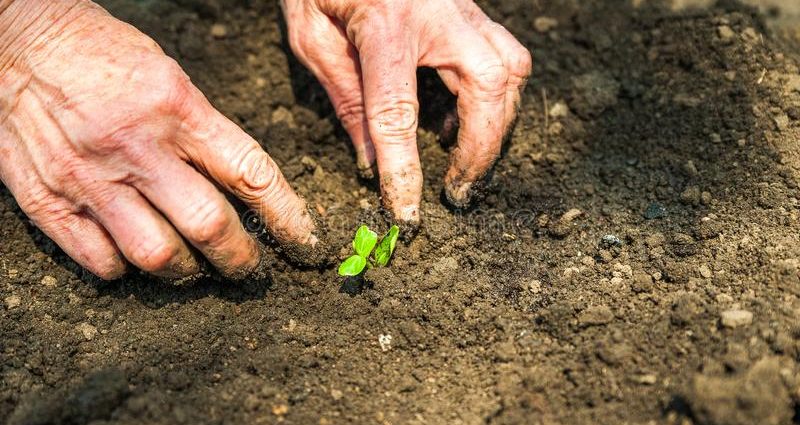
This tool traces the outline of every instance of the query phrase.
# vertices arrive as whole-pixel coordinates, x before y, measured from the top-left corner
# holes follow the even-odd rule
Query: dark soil
[[[106,284],[84,273],[24,218],[6,191],[0,203],[0,417],[12,424],[270,423],[313,424],[791,424],[800,405],[800,145],[800,43],[773,35],[756,11],[726,0],[712,9],[680,11],[639,1],[498,0],[481,4],[534,51],[536,70],[524,98],[520,121],[483,203],[467,211],[448,211],[440,197],[447,156],[437,130],[453,102],[430,72],[420,72],[424,110],[419,138],[425,174],[424,225],[415,240],[399,247],[392,267],[369,275],[367,284],[342,283],[334,268],[301,271],[270,250],[272,279],[233,283],[209,277],[176,286],[140,274]],[[362,222],[386,229],[375,182],[359,180],[353,154],[321,87],[288,53],[276,2],[250,0],[160,1],[109,0],[102,2],[115,14],[152,35],[182,65],[218,108],[263,142],[297,190],[315,205],[345,257],[352,231]],[[535,21],[540,16],[555,18],[558,26],[539,33]]]

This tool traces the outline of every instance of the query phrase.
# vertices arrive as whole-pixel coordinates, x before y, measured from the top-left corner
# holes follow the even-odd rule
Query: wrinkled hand
[[[303,201],[293,192],[270,157],[247,134],[213,108],[176,64],[150,39],[89,2],[78,0],[0,0],[0,177],[13,194],[24,212],[71,257],[101,278],[116,278],[125,271],[126,260],[143,270],[169,277],[189,275],[199,270],[192,246],[226,275],[237,276],[254,268],[260,260],[256,242],[246,233],[234,209],[215,185],[239,198],[250,207],[261,212],[273,235],[281,241],[309,246],[315,244],[314,225]]]
[[[288,26],[289,40],[294,52],[322,83],[354,145],[359,168],[367,172],[377,162],[384,204],[401,222],[418,223],[422,186],[422,175],[416,140],[418,111],[416,69],[421,66],[435,68],[451,92],[458,97],[459,132],[457,145],[451,153],[450,167],[445,177],[445,195],[455,206],[467,206],[472,199],[476,185],[488,172],[500,154],[503,140],[515,120],[521,95],[532,67],[531,54],[507,30],[492,21],[470,0],[282,0]]]

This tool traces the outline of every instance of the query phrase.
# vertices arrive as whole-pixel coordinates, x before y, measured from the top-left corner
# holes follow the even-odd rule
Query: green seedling
[[[368,228],[365,224],[358,228],[353,241],[353,247],[356,254],[349,257],[339,266],[338,272],[340,276],[358,276],[367,268],[387,266],[395,249],[397,240],[399,235],[399,227],[394,224],[378,243],[378,237],[376,233]]]

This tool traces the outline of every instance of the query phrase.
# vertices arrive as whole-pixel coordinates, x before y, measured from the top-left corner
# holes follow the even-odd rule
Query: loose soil
[[[0,201],[0,416],[10,424],[232,424],[236,423],[343,424],[783,424],[796,422],[800,398],[800,145],[800,46],[790,25],[773,31],[759,12],[729,0],[707,9],[677,8],[643,1],[497,0],[480,3],[534,52],[536,71],[525,94],[520,120],[482,204],[465,211],[448,210],[440,200],[448,150],[438,128],[454,103],[431,71],[420,71],[423,112],[418,140],[425,174],[424,224],[414,240],[399,247],[392,267],[369,275],[367,284],[341,281],[334,268],[302,269],[289,265],[275,247],[269,250],[272,278],[231,283],[210,276],[174,285],[137,273],[115,282],[102,283],[81,270],[27,221],[5,189]],[[320,85],[289,55],[277,2],[252,0],[106,1],[108,10],[153,36],[186,70],[217,107],[263,143],[295,187],[319,212],[342,259],[357,223],[387,228],[375,183],[358,179],[353,153]]]

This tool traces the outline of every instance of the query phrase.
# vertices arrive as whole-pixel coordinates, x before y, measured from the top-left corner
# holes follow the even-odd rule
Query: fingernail
[[[358,165],[359,169],[358,171],[359,175],[362,179],[369,180],[374,179],[377,174],[376,164],[369,165],[365,165],[360,164]]]
[[[472,200],[473,194],[472,190],[473,186],[473,182],[466,182],[459,184],[448,184],[445,190],[445,194],[448,201],[452,206],[459,208],[465,208],[469,206]]]
[[[412,240],[417,234],[419,230],[421,222],[421,215],[418,207],[414,206],[409,206],[402,208],[393,214],[395,223],[400,227],[400,237],[403,241],[408,242]]]
[[[331,247],[333,245],[327,242],[327,228],[317,212],[310,208],[307,208],[308,218],[312,223],[312,231],[305,240],[300,242],[287,240],[279,240],[282,251],[288,260],[295,264],[303,266],[316,267],[323,266],[329,262],[332,256]]]
[[[410,223],[420,223],[420,217],[419,208],[416,206],[412,205],[401,208],[395,212],[395,220]]]
[[[200,272],[200,266],[198,262],[191,253],[189,253],[181,258],[176,259],[163,270],[158,272],[154,273],[155,276],[166,279],[175,279],[182,278],[196,274]]]

